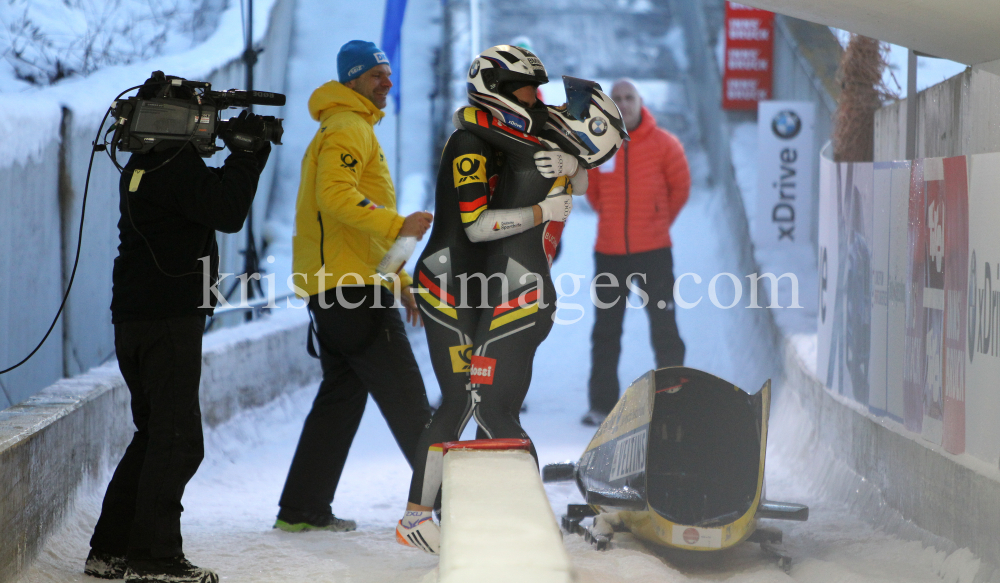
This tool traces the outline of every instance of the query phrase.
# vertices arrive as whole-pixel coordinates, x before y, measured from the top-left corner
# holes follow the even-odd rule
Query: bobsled
[[[775,554],[786,569],[791,561],[774,546],[781,542],[781,530],[758,526],[759,519],[807,520],[809,508],[800,504],[769,501],[765,498],[764,475],[771,388],[769,379],[756,394],[751,395],[731,383],[703,371],[685,367],[671,367],[650,371],[632,383],[596,432],[579,461],[548,465],[543,468],[543,481],[575,480],[587,504],[570,506],[562,520],[564,529],[580,532],[602,549],[610,537],[579,526],[584,517],[608,514],[616,525],[653,544],[692,551],[720,551],[750,539]]]

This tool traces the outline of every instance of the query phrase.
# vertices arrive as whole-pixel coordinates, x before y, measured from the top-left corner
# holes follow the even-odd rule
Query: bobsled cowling
[[[757,528],[757,517],[803,520],[809,510],[801,505],[776,505],[764,502],[764,471],[770,396],[770,380],[754,396],[716,376],[691,368],[671,367],[648,372],[632,383],[597,431],[577,465],[575,479],[587,503],[597,512],[617,512],[624,525],[636,536],[659,545],[698,551],[723,550],[749,538]],[[779,506],[783,511],[769,512]]]

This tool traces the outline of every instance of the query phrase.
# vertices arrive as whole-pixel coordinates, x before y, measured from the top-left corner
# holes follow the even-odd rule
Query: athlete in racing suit
[[[558,189],[546,200],[546,189],[530,203],[522,197],[524,204],[515,207],[505,200],[498,203],[494,195],[500,189],[520,185],[508,165],[515,160],[534,176],[533,181],[546,186],[555,181],[544,179],[537,171],[531,154],[543,148],[536,138],[519,132],[509,133],[487,113],[474,107],[466,107],[455,114],[457,130],[450,138],[442,155],[436,190],[435,223],[424,251],[418,259],[415,276],[415,297],[423,315],[431,359],[442,393],[442,402],[418,443],[409,497],[410,504],[428,508],[434,505],[440,487],[439,454],[432,446],[442,442],[456,440],[476,410],[481,396],[468,385],[474,338],[482,314],[493,312],[488,306],[500,304],[490,299],[484,287],[491,245],[528,232],[540,232],[550,227],[557,235],[572,206],[570,196]],[[417,540],[410,543],[423,548],[427,541]],[[523,397],[522,393],[514,407],[515,415]]]
[[[543,66],[529,50],[503,45],[486,50],[474,61],[467,78],[470,100],[476,107],[463,108],[455,114],[456,131],[446,145],[438,175],[435,225],[415,270],[417,300],[424,318],[432,362],[442,390],[442,404],[420,438],[414,472],[406,514],[397,526],[397,541],[436,553],[440,534],[430,515],[440,486],[442,453],[433,445],[457,439],[471,416],[476,416],[481,437],[526,437],[520,426],[518,412],[529,385],[534,351],[551,329],[555,298],[549,271],[564,221],[572,207],[570,192],[585,192],[587,173],[577,165],[599,164],[615,152],[622,139],[608,130],[608,121],[616,127],[617,110],[593,82],[566,78],[568,105],[550,109],[537,100],[536,87],[547,80]],[[511,363],[509,370],[496,364]]]

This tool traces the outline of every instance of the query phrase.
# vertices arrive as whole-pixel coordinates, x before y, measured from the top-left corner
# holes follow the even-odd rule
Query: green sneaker
[[[279,514],[273,528],[288,532],[296,532],[322,530],[336,532],[356,531],[357,525],[355,521],[337,518],[332,514],[321,514],[282,510]]]

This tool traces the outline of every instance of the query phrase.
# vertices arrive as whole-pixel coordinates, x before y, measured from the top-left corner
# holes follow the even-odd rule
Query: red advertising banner
[[[771,99],[772,87],[774,13],[727,1],[725,12],[725,48],[723,84],[723,109],[757,109],[757,102]]]
[[[925,367],[923,394],[923,416],[921,430],[923,438],[939,446],[942,442],[943,428],[944,336],[945,286],[946,266],[950,269],[945,260],[945,192],[943,158],[927,158],[923,160],[924,214],[924,287],[922,295],[925,331]]]
[[[966,156],[943,159],[945,191],[944,242],[945,263],[946,267],[944,277],[945,301],[944,321],[945,337],[943,400],[943,446],[949,453],[960,454],[965,452],[966,423],[965,384],[969,296],[969,198]]]

